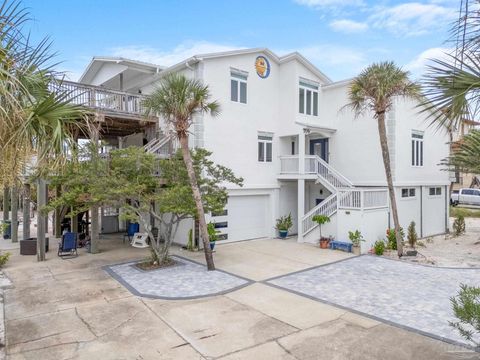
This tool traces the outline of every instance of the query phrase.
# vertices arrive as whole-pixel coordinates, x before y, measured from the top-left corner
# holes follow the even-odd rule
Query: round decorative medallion
[[[265,56],[258,56],[255,61],[255,67],[257,75],[262,78],[266,78],[269,76],[270,72],[270,64],[268,60]]]

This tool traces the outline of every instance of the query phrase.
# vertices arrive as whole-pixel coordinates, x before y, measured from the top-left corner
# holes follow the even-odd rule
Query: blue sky
[[[159,0],[23,0],[34,20],[30,30],[35,40],[48,35],[53,41],[53,49],[58,53],[59,69],[69,71],[71,79],[76,80],[92,57],[96,55],[120,56],[165,65],[171,65],[194,54],[253,47],[268,47],[279,55],[298,50],[333,80],[340,80],[354,76],[370,62],[385,60],[393,60],[408,69],[417,77],[423,72],[427,58],[439,57],[448,46],[445,42],[451,22],[457,17],[459,1],[445,0],[413,1],[319,0],[222,1],[218,0]]]

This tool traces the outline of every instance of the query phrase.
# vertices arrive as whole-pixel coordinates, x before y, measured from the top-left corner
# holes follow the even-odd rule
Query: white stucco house
[[[138,94],[149,94],[159,79],[167,73],[178,72],[208,84],[214,99],[221,104],[221,114],[214,118],[207,115],[197,117],[192,131],[191,146],[205,148],[213,152],[213,160],[234,170],[235,174],[244,178],[244,187],[229,187],[229,200],[224,213],[208,215],[221,232],[221,241],[226,242],[276,236],[275,221],[278,217],[291,213],[294,219],[293,233],[298,235],[298,241],[318,242],[319,233],[311,219],[314,214],[322,213],[331,216],[331,222],[324,227],[323,234],[348,242],[348,230],[360,230],[367,241],[361,247],[365,253],[377,239],[384,238],[386,229],[392,227],[386,183],[376,122],[370,113],[356,119],[350,110],[345,108],[349,80],[333,82],[298,52],[280,57],[268,49],[259,48],[193,56],[169,68],[121,58],[94,57],[80,79],[82,83]],[[431,128],[412,102],[398,99],[386,119],[394,181],[401,224],[405,229],[414,220],[420,237],[445,233],[448,228],[448,200],[449,174],[437,165],[449,154],[448,135]],[[151,149],[160,144],[166,131],[161,120],[155,131],[146,131],[116,139],[107,139],[113,146],[144,145],[147,140]],[[194,221],[187,221],[177,235],[176,242],[186,243],[188,229],[192,228]]]

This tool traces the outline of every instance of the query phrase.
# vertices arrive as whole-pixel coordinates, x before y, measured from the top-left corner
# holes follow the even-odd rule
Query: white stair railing
[[[304,236],[319,225],[311,219],[316,215],[322,215],[331,216],[336,213],[338,204],[337,203],[337,194],[333,193],[323,201],[319,204],[313,208],[306,214],[304,216],[302,220],[302,229]]]
[[[160,157],[168,157],[175,152],[178,147],[175,138],[170,135],[161,138],[161,139],[156,138],[151,140],[144,147],[145,151],[156,155]]]
[[[353,188],[352,182],[332,167],[325,161],[318,156],[306,156],[306,166],[309,166],[305,169],[310,173],[315,173],[329,185],[336,190],[336,189],[341,188]]]

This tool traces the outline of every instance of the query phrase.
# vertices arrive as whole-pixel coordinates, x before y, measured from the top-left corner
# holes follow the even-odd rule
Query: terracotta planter
[[[359,255],[361,254],[361,250],[360,246],[352,246],[352,253],[355,255]]]
[[[320,241],[320,248],[324,249],[328,249],[329,244],[330,240],[329,238],[321,238]]]

